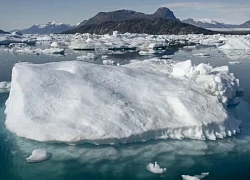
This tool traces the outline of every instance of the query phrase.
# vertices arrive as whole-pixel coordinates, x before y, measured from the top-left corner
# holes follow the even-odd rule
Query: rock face
[[[109,12],[100,12],[95,16],[91,18],[87,21],[82,21],[84,22],[80,24],[83,25],[98,24],[109,21],[122,21],[132,19],[137,19],[144,18],[148,19],[157,18],[169,19],[177,21],[179,21],[175,16],[172,11],[167,8],[163,7],[161,8],[160,8],[153,14],[145,14],[143,13],[130,10],[120,10]]]
[[[24,34],[44,34],[59,33],[69,30],[73,28],[72,26],[67,24],[55,22],[49,22],[45,24],[40,24],[34,25],[27,29],[22,30],[18,30]]]
[[[134,33],[142,33],[158,35],[163,34],[183,34],[181,35],[188,34],[214,34],[215,32],[201,28],[190,25],[176,21],[160,18],[153,18],[151,19],[145,18],[143,19],[132,19],[121,21],[114,21],[104,22],[100,24],[85,25],[65,32],[64,33],[68,34],[81,33],[102,34],[113,33],[113,31],[118,31],[121,33],[127,33],[125,32]]]

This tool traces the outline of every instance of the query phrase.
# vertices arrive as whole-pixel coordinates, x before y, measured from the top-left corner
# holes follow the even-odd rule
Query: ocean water
[[[250,100],[250,86],[249,82],[250,72],[250,59],[241,56],[237,59],[243,64],[229,65],[230,69],[240,80],[241,85],[245,90],[245,94],[243,98],[246,102],[242,101],[239,106],[242,106],[242,112],[237,114],[233,109],[229,109],[230,113],[235,113],[235,116],[243,120],[242,132],[235,136],[216,141],[174,140],[169,140],[151,141],[143,143],[124,144],[114,145],[102,145],[98,146],[89,144],[84,144],[73,146],[61,143],[55,144],[37,142],[18,137],[6,130],[4,125],[5,117],[4,113],[5,103],[8,97],[8,93],[4,93],[0,94],[0,180],[31,179],[41,180],[46,179],[105,179],[182,179],[181,175],[185,174],[189,175],[200,174],[205,171],[211,173],[204,179],[250,179],[250,118],[248,114],[250,110],[249,104]],[[77,55],[78,56],[86,52],[70,53],[65,56],[52,56],[20,55],[9,53],[4,51],[0,53],[0,81],[9,81],[11,78],[11,69],[16,62],[23,61],[35,63],[42,63],[54,61],[75,60]],[[186,49],[168,51],[166,54],[174,54],[173,60],[184,60],[191,59],[196,65],[202,62],[209,63],[214,66],[228,65],[231,57],[227,56],[215,49],[211,48],[203,49],[194,50]],[[32,150],[37,148],[45,148],[53,154],[51,159],[42,163],[30,164],[26,163],[25,158],[29,156]],[[132,59],[138,59],[143,60],[149,58],[148,56],[140,56],[135,52],[129,52],[124,54],[115,54],[109,55],[113,60],[122,64],[128,63]],[[160,175],[156,175],[151,173],[146,170],[146,164],[155,162],[156,160],[160,166],[167,168],[167,173]],[[193,53],[204,52],[211,54],[209,58],[193,56]],[[92,61],[95,63],[101,63],[100,54]]]

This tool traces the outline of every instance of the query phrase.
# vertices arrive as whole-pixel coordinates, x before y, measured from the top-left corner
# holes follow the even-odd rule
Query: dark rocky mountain
[[[34,25],[27,29],[22,30],[18,30],[24,34],[46,34],[55,33],[59,33],[69,30],[73,28],[72,26],[67,24],[55,22],[49,22],[45,24],[40,24]]]
[[[179,21],[175,16],[172,11],[167,8],[163,7],[161,8],[160,8],[153,14],[145,14],[143,13],[130,10],[120,10],[109,12],[99,12],[98,14],[86,21],[82,21],[84,22],[80,24],[82,25],[99,24],[101,23],[111,21],[122,21],[132,19],[139,19],[143,18],[147,19],[160,18],[169,19],[177,21]]]
[[[9,32],[6,32],[0,29],[0,34],[9,34]]]
[[[182,20],[183,23],[185,23],[193,25],[198,27],[207,28],[227,28],[230,27],[226,24],[222,23],[212,20],[209,19],[197,20],[190,18],[188,19]]]
[[[119,33],[127,33],[125,32],[134,33],[142,33],[158,35],[161,34],[202,34],[200,33],[207,34],[212,34],[217,33],[212,31],[197,27],[177,21],[161,18],[144,18],[142,19],[130,19],[122,21],[111,21],[105,22],[98,24],[94,24],[86,25],[64,32],[64,33],[68,34],[81,33],[102,34],[108,34],[106,33],[112,34],[114,30],[115,31],[119,31]]]

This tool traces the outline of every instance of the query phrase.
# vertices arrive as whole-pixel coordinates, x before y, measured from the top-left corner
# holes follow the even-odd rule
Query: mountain
[[[207,34],[214,34],[215,32],[205,29],[197,27],[177,21],[161,18],[143,18],[138,19],[130,19],[122,21],[111,21],[103,22],[99,24],[92,24],[86,25],[64,32],[66,34],[84,33],[99,34],[107,34],[107,33],[111,34],[116,30],[120,33],[127,33],[125,32],[134,33],[142,33],[158,35],[161,34],[202,34],[200,33]]]
[[[237,24],[227,24],[218,22],[214,20],[206,19],[195,20],[195,19],[190,18],[188,19],[182,20],[183,23],[185,23],[193,25],[198,27],[207,28],[250,28],[250,20],[245,22],[246,23],[235,25]]]
[[[99,12],[98,14],[86,21],[84,21],[80,24],[82,25],[99,24],[104,22],[113,21],[117,22],[118,21],[122,21],[132,19],[136,19],[143,18],[147,19],[158,18],[170,19],[172,20],[179,21],[175,16],[171,10],[165,7],[161,7],[163,8],[159,8],[154,14],[145,14],[143,13],[130,10],[125,10],[125,9],[109,12]]]
[[[250,28],[250,20],[248,21],[247,21],[244,23],[239,25],[241,29],[242,28]]]
[[[0,34],[9,34],[9,32],[6,32],[0,29]]]
[[[229,25],[222,23],[212,20],[208,19],[201,19],[197,20],[190,18],[188,19],[182,20],[183,23],[185,23],[193,25],[198,27],[207,28],[228,28],[229,26]]]
[[[40,24],[34,25],[27,29],[22,30],[18,30],[24,34],[45,34],[56,33],[60,33],[71,29],[76,26],[73,26],[73,27],[70,25],[62,23],[60,23],[53,21],[54,22],[49,22],[45,24]]]

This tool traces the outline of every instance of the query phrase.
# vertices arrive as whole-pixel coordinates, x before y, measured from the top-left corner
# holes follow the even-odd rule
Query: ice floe
[[[69,143],[88,142],[99,144],[122,143],[145,141],[151,139],[165,139],[169,138],[178,139],[188,138],[204,140],[208,139],[213,140],[232,135],[240,131],[241,121],[236,119],[227,113],[226,107],[219,101],[217,96],[213,96],[200,85],[201,79],[198,84],[187,78],[183,79],[170,76],[173,65],[161,61],[134,62],[124,66],[104,66],[78,61],[50,63],[42,65],[22,63],[16,64],[13,69],[10,95],[6,103],[6,118],[5,125],[11,131],[22,137],[39,141],[56,141]],[[191,67],[197,79],[207,72],[223,74],[221,76],[211,75],[212,83],[217,82],[224,88],[228,84],[232,97],[235,89],[227,80],[227,76],[234,76],[222,68],[213,68],[207,65],[202,65],[195,67],[191,66],[191,62],[186,62],[185,68]]]
[[[149,163],[146,167],[146,169],[152,173],[157,174],[162,174],[166,172],[168,170],[165,168],[161,168],[157,163],[156,161],[153,165],[153,163]]]

